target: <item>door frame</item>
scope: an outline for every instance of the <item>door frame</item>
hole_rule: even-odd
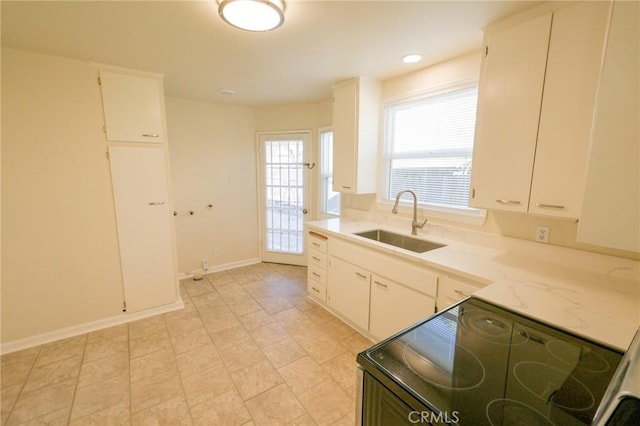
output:
[[[265,191],[264,192],[265,178],[265,171],[264,150],[262,144],[262,138],[271,136],[304,135],[305,138],[303,150],[303,162],[314,163],[313,156],[314,155],[313,148],[312,129],[301,130],[269,131],[256,133],[256,168],[257,173],[256,186],[257,196],[258,236],[259,254],[261,261],[288,264],[303,266],[307,266],[306,251],[306,239],[303,231],[303,250],[301,254],[292,254],[267,252],[266,247],[266,235],[265,237],[266,226]],[[314,215],[312,209],[314,204],[311,195],[311,185],[313,177],[313,171],[306,168],[303,174],[303,194],[304,200],[303,204],[307,211],[305,215],[304,221],[310,220]]]

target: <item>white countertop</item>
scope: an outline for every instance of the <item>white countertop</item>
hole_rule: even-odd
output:
[[[640,324],[640,262],[627,259],[510,238],[463,229],[430,224],[418,237],[445,244],[446,247],[419,254],[356,236],[355,232],[377,229],[383,229],[408,235],[411,228],[401,229],[391,224],[362,220],[328,219],[305,224],[311,229],[370,247],[376,247],[385,252],[488,285],[474,294],[474,296],[556,327],[621,350],[626,350]]]

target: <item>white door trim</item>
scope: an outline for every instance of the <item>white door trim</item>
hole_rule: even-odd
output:
[[[258,217],[259,239],[259,253],[262,261],[279,263],[283,263],[306,266],[305,244],[303,244],[303,250],[302,254],[279,254],[275,255],[271,252],[267,252],[265,231],[266,227],[265,213],[265,199],[264,154],[262,144],[263,138],[271,136],[284,135],[302,135],[305,139],[305,143],[303,155],[303,162],[312,162],[311,158],[313,154],[312,143],[312,131],[308,129],[306,130],[295,130],[279,131],[257,132],[256,137],[256,157],[257,183],[256,187],[258,202],[257,213]],[[312,170],[305,169],[303,174],[304,186],[304,207],[307,211],[304,221],[310,220],[313,216],[312,207],[313,203],[310,197],[310,185],[312,177]]]

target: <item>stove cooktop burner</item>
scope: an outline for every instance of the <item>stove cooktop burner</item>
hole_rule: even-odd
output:
[[[560,408],[564,408],[570,410],[581,411],[591,409],[595,403],[594,397],[587,387],[581,382],[574,377],[570,375],[571,371],[562,370],[539,362],[529,361],[524,361],[515,365],[513,372],[516,379],[521,386],[539,398]]]
[[[485,369],[478,357],[468,350],[458,345],[455,345],[454,354],[456,361],[465,364],[465,374],[461,375],[455,375],[444,366],[438,365],[420,354],[419,346],[415,340],[406,345],[403,354],[403,358],[406,365],[414,372],[428,382],[438,387],[451,389],[462,390],[472,389],[480,385],[484,381],[485,375]]]
[[[610,370],[610,364],[605,358],[588,348],[583,346],[579,346],[560,340],[553,340],[548,342],[546,346],[548,351],[557,359],[569,366],[574,366],[578,369],[593,373],[603,373]],[[570,355],[578,352],[579,358],[579,363],[575,366],[575,359]]]
[[[543,426],[547,425],[554,426],[554,423],[542,413],[536,410],[532,407],[517,400],[507,399],[502,398],[491,401],[486,408],[486,416],[492,426],[512,425],[523,426]]]

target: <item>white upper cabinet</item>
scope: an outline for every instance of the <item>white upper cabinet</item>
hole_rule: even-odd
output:
[[[333,190],[338,192],[356,194],[376,192],[378,139],[378,123],[380,100],[380,87],[378,81],[360,77],[339,84],[333,87],[333,129],[334,151]]]
[[[640,61],[640,3],[618,1],[614,3],[597,100],[587,172],[582,212],[578,230],[577,241],[640,253]]]
[[[100,74],[100,80],[107,138],[110,141],[162,143],[165,139],[163,104],[163,93],[162,78],[142,76],[102,70]]]
[[[478,98],[478,113],[472,171],[472,195],[469,203],[475,207],[502,209],[525,212],[527,207],[544,79],[547,50],[551,21],[551,13],[499,30],[488,32],[485,37],[485,51]]]
[[[588,149],[608,12],[608,2],[582,2],[577,5],[560,9],[554,12],[544,91],[529,204],[529,212],[574,218],[580,217]]]
[[[576,218],[580,217],[590,131],[609,3],[605,2],[582,2],[567,6],[563,6],[518,23],[488,29],[485,38],[485,55],[481,77],[473,164],[471,205],[477,207]]]

